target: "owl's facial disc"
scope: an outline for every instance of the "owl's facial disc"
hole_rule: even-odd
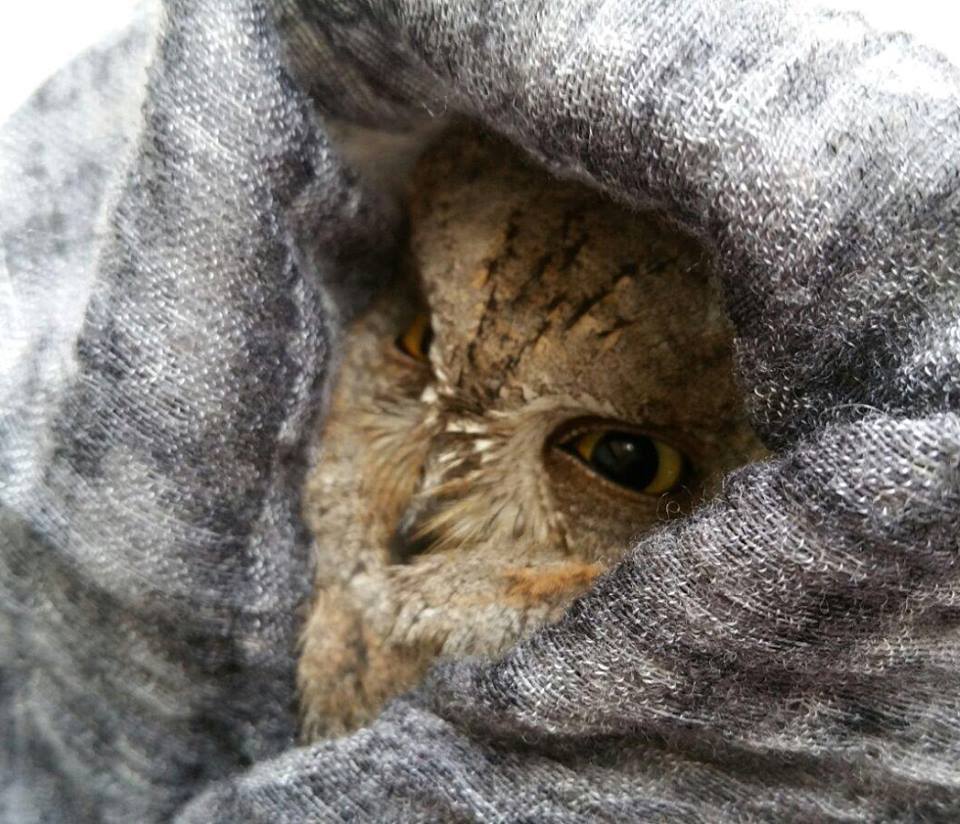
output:
[[[307,730],[314,734],[345,730],[371,717],[386,698],[412,686],[439,655],[493,655],[554,617],[635,544],[638,535],[690,510],[712,491],[726,472],[763,454],[745,414],[734,377],[732,335],[702,247],[654,215],[631,213],[594,190],[552,177],[500,142],[466,131],[446,139],[422,161],[414,178],[410,210],[410,265],[348,332],[340,371],[305,493],[304,512],[316,539],[317,598],[308,624],[300,670]]]

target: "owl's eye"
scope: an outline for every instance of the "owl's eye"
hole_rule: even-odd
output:
[[[609,428],[598,428],[582,431],[560,444],[561,448],[578,458],[592,470],[607,480],[638,493],[649,495],[659,495],[673,491],[683,482],[686,466],[686,460],[683,454],[665,442],[645,435]]]
[[[429,363],[429,352],[433,337],[429,316],[425,313],[419,313],[414,319],[407,330],[396,339],[396,346],[403,353],[409,357],[421,363]]]

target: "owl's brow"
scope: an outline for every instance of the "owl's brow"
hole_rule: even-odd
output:
[[[622,266],[610,276],[603,279],[596,289],[576,300],[569,295],[573,285],[554,288],[531,308],[540,310],[542,314],[541,322],[510,350],[506,352],[499,368],[495,371],[496,385],[487,384],[494,393],[510,382],[528,351],[536,347],[542,338],[552,333],[567,334],[584,320],[593,316],[594,310],[614,298],[624,279],[633,279],[638,269],[637,264],[631,263]],[[466,349],[466,361],[472,369],[480,372],[481,366],[477,361],[477,354],[494,332],[494,322],[505,307],[496,298],[496,283],[492,283],[478,323]],[[601,350],[614,344],[624,330],[640,322],[639,318],[626,315],[619,309],[613,316],[599,318],[593,333]],[[525,296],[529,302],[530,296],[516,295],[506,307],[516,310]],[[465,373],[461,370],[456,385],[462,386]],[[559,308],[563,314],[556,314]]]

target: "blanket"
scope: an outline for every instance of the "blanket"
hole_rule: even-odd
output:
[[[960,803],[960,72],[904,36],[877,34],[858,17],[760,0],[164,0],[124,33],[69,65],[0,132],[0,819],[11,822],[582,821],[956,820]],[[311,555],[298,504],[308,439],[321,417],[345,322],[395,264],[404,218],[375,163],[364,163],[372,137],[388,167],[393,144],[448,116],[473,118],[510,139],[558,174],[579,179],[628,204],[661,210],[712,248],[736,335],[736,364],[753,422],[773,457],[733,473],[713,502],[641,539],[565,616],[496,660],[446,660],[367,728],[346,737],[297,747],[295,643],[311,583]]]

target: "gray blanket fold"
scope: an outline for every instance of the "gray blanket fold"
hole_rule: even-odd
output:
[[[0,677],[0,821],[207,821],[955,820],[960,807],[960,73],[906,38],[877,35],[854,16],[807,12],[774,2],[383,0],[168,0],[161,14],[148,11],[128,34],[78,60],[49,84],[0,133]],[[311,587],[308,541],[297,513],[306,438],[321,414],[342,326],[396,259],[402,221],[389,194],[349,165],[344,125],[402,133],[448,115],[468,115],[505,134],[561,174],[581,177],[629,204],[660,207],[713,246],[737,336],[737,365],[753,420],[775,455],[730,477],[717,501],[643,539],[565,618],[494,661],[447,661],[369,727],[349,737],[297,748],[293,666],[300,609]]]

